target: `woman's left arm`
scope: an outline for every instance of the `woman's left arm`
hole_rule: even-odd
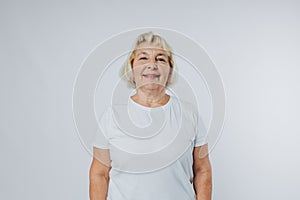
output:
[[[194,160],[193,168],[194,174],[194,182],[193,180],[194,187],[196,194],[196,200],[211,200],[212,192],[212,171],[208,153],[208,146],[206,143],[205,145],[197,147],[194,148],[193,156]]]

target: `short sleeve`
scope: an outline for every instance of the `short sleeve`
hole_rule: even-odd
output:
[[[111,117],[111,109],[109,108],[105,110],[100,119],[98,124],[98,128],[93,141],[93,147],[104,149],[109,149],[108,131],[109,125],[110,125]]]
[[[196,122],[196,126],[195,128],[196,132],[194,146],[196,147],[201,146],[207,143],[207,130],[201,117],[198,113],[195,114]]]

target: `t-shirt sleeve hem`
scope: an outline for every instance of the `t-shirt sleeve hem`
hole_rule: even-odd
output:
[[[93,148],[94,147],[101,149],[109,149],[109,147],[105,145],[101,145],[93,144]]]
[[[206,144],[208,144],[208,142],[206,141],[201,141],[199,142],[195,142],[194,147],[197,147],[202,146]]]

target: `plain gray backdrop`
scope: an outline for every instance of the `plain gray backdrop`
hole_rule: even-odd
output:
[[[135,28],[152,26],[177,30],[193,38],[205,48],[219,70],[224,82],[227,98],[227,113],[225,126],[221,138],[211,154],[214,180],[214,200],[278,200],[282,199],[295,200],[300,199],[299,187],[300,179],[299,143],[300,139],[299,115],[300,109],[300,58],[300,5],[298,1],[243,1],[239,0],[209,1],[66,1],[1,0],[0,5],[0,59],[1,63],[0,74],[1,88],[0,114],[0,199],[11,200],[23,199],[28,200],[68,200],[77,200],[88,199],[88,173],[91,157],[81,144],[74,125],[72,111],[72,91],[77,72],[83,60],[94,47],[112,35]]]

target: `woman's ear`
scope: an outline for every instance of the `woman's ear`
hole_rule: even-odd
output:
[[[130,62],[131,68],[132,69],[133,69],[133,65],[134,59],[133,57]]]

